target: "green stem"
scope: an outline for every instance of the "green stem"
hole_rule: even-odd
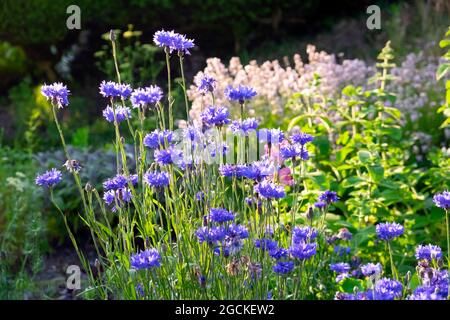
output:
[[[184,73],[183,62],[183,57],[181,53],[179,53],[180,68],[181,72],[182,80],[182,85],[184,96],[186,112],[186,118],[188,123],[190,123],[189,109],[188,100],[186,89],[185,77]]]

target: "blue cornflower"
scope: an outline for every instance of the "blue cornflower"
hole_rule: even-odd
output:
[[[115,109],[116,118],[117,122],[121,122],[127,119],[131,118],[131,111],[128,107],[116,106]],[[114,111],[112,107],[111,106],[107,106],[103,111],[103,117],[109,122],[114,122]]]
[[[215,88],[216,84],[216,80],[212,77],[205,75],[201,77],[196,79],[196,84],[199,92],[203,94],[207,94],[209,92],[213,92]]]
[[[233,134],[240,135],[248,136],[251,131],[255,131],[255,133],[258,127],[259,123],[258,122],[255,118],[247,118],[242,121],[238,120],[233,121],[231,125],[230,126],[231,131],[232,130]]]
[[[195,197],[196,201],[201,202],[203,202],[206,198],[206,194],[202,191],[200,191],[196,193]]]
[[[279,260],[283,258],[287,258],[289,254],[289,252],[287,249],[283,248],[278,248],[278,247],[274,249],[269,251],[269,256],[277,260]]]
[[[275,165],[271,162],[267,160],[262,160],[260,161],[256,161],[250,164],[245,171],[244,170],[243,176],[249,179],[254,180],[260,181],[264,178],[274,174],[276,170]]]
[[[52,168],[52,169],[36,177],[35,182],[36,184],[41,186],[45,186],[49,188],[52,187],[57,184],[62,180],[62,172],[54,168]]]
[[[314,139],[315,138],[311,135],[304,133],[298,133],[290,136],[291,141],[294,143],[298,143],[301,145],[305,145],[305,144],[313,141]]]
[[[225,237],[226,235],[225,228],[221,226],[214,226],[210,228],[206,226],[204,226],[197,229],[196,233],[195,233],[200,243],[205,242],[209,244],[211,244],[218,241],[222,241]]]
[[[51,103],[58,106],[58,108],[64,108],[62,107],[69,105],[68,96],[70,93],[66,86],[61,83],[54,83],[50,85],[45,85],[45,84],[41,87],[41,91],[42,95],[46,97],[47,99],[51,101]]]
[[[273,183],[268,180],[263,180],[254,186],[254,192],[259,194],[262,197],[268,199],[276,199],[285,197],[285,191],[283,186],[280,186]]]
[[[350,270],[350,266],[348,263],[340,262],[341,263],[330,264],[330,270],[335,272],[338,273],[348,273]]]
[[[290,158],[294,159],[303,155],[301,151],[302,149],[303,148],[295,145],[287,144],[282,144],[280,147],[280,154],[283,159],[290,159]]]
[[[372,298],[373,295],[374,300],[393,300],[402,296],[403,287],[401,283],[395,280],[390,279],[386,278],[381,278],[383,279],[378,280],[375,284],[374,292],[370,292],[367,297]]]
[[[312,243],[300,242],[300,243],[292,245],[289,249],[289,251],[292,257],[299,259],[308,259],[312,257],[312,256],[316,254],[317,244],[318,243]]]
[[[167,172],[159,172],[153,171],[155,172],[149,172],[144,174],[144,180],[149,186],[159,188],[157,187],[162,187],[170,185],[169,184],[169,176]]]
[[[336,193],[337,192],[326,190],[328,191],[323,192],[319,197],[319,200],[324,202],[328,204],[330,204],[339,200],[339,198]]]
[[[236,166],[229,164],[223,164],[219,166],[219,171],[222,176],[227,177],[231,177],[235,175],[236,173]]]
[[[286,274],[291,272],[294,268],[294,263],[291,261],[279,261],[273,266],[273,270],[275,273],[282,274]]]
[[[443,191],[442,193],[436,194],[433,198],[433,200],[436,206],[443,209],[448,210],[450,209],[450,192],[448,191]]]
[[[255,96],[256,96],[256,92],[253,88],[246,86],[240,85],[236,88],[231,87],[233,86],[229,86],[224,90],[225,95],[229,100],[233,101],[237,101],[241,104],[243,104],[245,100],[249,100]]]
[[[382,265],[379,263],[376,264],[372,263],[368,263],[366,264],[361,266],[361,271],[364,276],[369,277],[375,277],[381,275],[382,271]]]
[[[404,231],[404,227],[403,226],[399,224],[394,222],[395,223],[384,222],[386,223],[381,223],[376,226],[376,231],[378,238],[382,240],[389,241],[393,239],[402,235],[403,235]]]
[[[144,269],[150,269],[156,267],[160,267],[161,256],[160,255],[156,249],[152,248],[153,249],[148,249],[139,253],[132,255],[130,259],[130,264],[132,268],[137,270]]]
[[[166,165],[175,163],[179,163],[182,158],[182,151],[175,148],[171,146],[167,149],[159,149],[155,150],[154,154],[154,158],[157,163],[162,165]]]
[[[119,84],[111,81],[105,82],[107,81],[102,81],[99,87],[100,93],[103,97],[108,98],[112,98],[121,97],[125,99],[126,99],[131,95],[132,89],[130,85],[126,84]]]
[[[106,191],[111,190],[116,190],[121,189],[127,186],[128,182],[128,180],[126,176],[119,174],[114,177],[109,179],[108,179],[103,183],[103,187]]]
[[[152,132],[148,134],[144,137],[143,142],[144,146],[145,146],[152,149],[157,149],[161,148],[165,146],[166,142],[170,144],[171,143],[173,138],[173,134],[172,131],[166,130],[161,131],[157,129]]]
[[[295,244],[312,240],[316,238],[318,234],[318,232],[315,228],[307,226],[303,227],[297,227],[297,226],[293,228],[292,237],[292,242]]]
[[[229,116],[230,116],[228,109],[226,107],[216,106],[218,107],[212,106],[208,106],[204,111],[200,113],[200,117],[203,123],[207,126],[214,126],[221,127],[226,124],[230,122]]]
[[[435,288],[431,287],[419,287],[414,290],[414,292],[408,298],[408,300],[447,300],[447,297],[445,297],[436,292]]]
[[[258,135],[259,141],[264,142],[266,142],[270,144],[276,144],[282,142],[284,139],[284,132],[279,129],[270,129],[264,128],[259,130],[258,131]]]
[[[109,190],[105,192],[104,193],[103,199],[107,205],[112,206],[111,208],[112,212],[113,212],[117,211],[116,204],[120,206],[131,201],[132,196],[131,191],[127,188],[120,188],[122,189],[113,190]]]
[[[416,247],[416,249],[415,256],[417,260],[421,260],[424,259],[430,261],[434,260],[438,260],[442,258],[442,251],[440,247],[436,245],[429,244],[427,245],[420,245]]]
[[[325,208],[327,205],[327,203],[323,201],[319,201],[315,203],[314,202],[314,206],[319,209]]]
[[[350,293],[340,292],[336,292],[334,300],[366,300],[366,296],[365,293],[358,292],[356,293]]]
[[[351,248],[349,247],[345,247],[337,245],[333,248],[334,253],[341,257],[341,256],[350,254]]]
[[[227,238],[234,238],[245,239],[249,237],[249,233],[247,228],[245,226],[238,224],[231,224],[227,226],[226,225],[225,231],[226,229],[226,234]]]
[[[221,208],[211,208],[210,211],[209,217],[212,222],[221,223],[234,220],[235,216],[232,212],[226,210]]]
[[[278,248],[278,244],[277,242],[267,238],[263,238],[259,239],[255,239],[254,242],[255,247],[264,251],[270,251]]]
[[[137,108],[141,107],[144,108],[149,105],[154,105],[158,103],[162,99],[163,95],[162,89],[155,85],[143,88],[139,88],[135,89],[131,95],[130,100],[132,104],[133,108]]]
[[[158,46],[164,48],[169,48],[170,53],[175,50],[186,54],[190,54],[189,49],[194,48],[194,43],[192,39],[187,39],[185,35],[182,35],[173,31],[160,30],[155,33],[153,39],[154,43]]]

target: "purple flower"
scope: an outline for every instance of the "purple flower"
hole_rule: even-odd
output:
[[[158,103],[162,99],[163,95],[162,89],[155,85],[150,87],[140,88],[135,89],[131,95],[130,100],[132,104],[133,108],[137,108],[141,107],[143,108],[149,105],[154,105]]]
[[[157,149],[161,148],[165,146],[166,142],[170,144],[171,143],[173,138],[173,134],[170,130],[165,130],[161,131],[157,129],[152,132],[148,134],[144,137],[143,142],[144,146],[145,146],[152,149]]]
[[[256,96],[256,92],[253,88],[246,86],[240,85],[236,88],[231,87],[233,86],[229,86],[224,90],[225,95],[229,100],[233,101],[237,101],[241,104],[243,104],[245,100],[249,100],[255,96]]]
[[[290,255],[295,258],[300,259],[308,259],[312,257],[312,256],[316,254],[317,244],[318,243],[312,243],[300,242],[300,243],[292,245],[289,249]]]
[[[130,95],[132,91],[131,86],[127,84],[119,84],[111,81],[105,82],[107,81],[102,81],[99,88],[100,92],[101,95],[106,98],[111,98],[122,97],[123,99],[127,99]]]
[[[211,208],[210,211],[209,217],[211,221],[218,223],[223,223],[225,222],[234,220],[235,216],[232,212],[226,210],[221,208]]]
[[[413,294],[408,297],[408,300],[447,300],[447,297],[445,297],[436,292],[435,288],[431,287],[419,287],[415,289]]]
[[[44,186],[49,188],[52,187],[57,184],[62,180],[62,172],[54,168],[52,168],[52,169],[36,177],[35,182],[37,185]]]
[[[144,269],[150,269],[156,267],[160,267],[160,263],[161,259],[160,255],[156,249],[152,248],[153,249],[148,249],[139,253],[132,255],[130,259],[130,264],[132,268],[137,270]]]
[[[374,300],[393,300],[402,296],[403,287],[401,283],[395,280],[390,279],[386,278],[381,278],[383,279],[378,280],[375,284],[374,292],[369,293],[368,296],[370,298],[374,297]]]
[[[254,192],[257,193],[262,197],[268,199],[276,199],[285,197],[285,193],[284,188],[285,187],[277,185],[273,183],[268,180],[264,180],[255,185],[254,188]]]
[[[450,209],[450,192],[448,191],[443,191],[442,193],[436,194],[433,198],[433,200],[436,206],[443,209],[447,210]]]
[[[319,196],[319,200],[324,202],[328,204],[330,204],[339,200],[339,198],[336,193],[337,192],[327,190]]]
[[[262,142],[266,142],[270,144],[276,144],[282,142],[284,139],[284,132],[279,129],[271,129],[263,128],[258,131],[258,136],[260,141]]]
[[[305,145],[305,144],[313,141],[314,139],[315,138],[311,135],[304,133],[298,133],[290,136],[291,141],[294,143],[298,143],[301,145]]]
[[[327,205],[327,203],[323,201],[319,201],[315,203],[314,202],[314,206],[319,209],[325,208]]]
[[[302,155],[301,150],[302,148],[298,146],[289,144],[284,144],[280,146],[280,155],[281,155],[283,159],[287,159],[300,157]]]
[[[349,248],[351,247],[344,247],[337,245],[338,246],[334,246],[333,250],[337,255],[341,257],[341,256],[350,254],[351,249]]]
[[[292,242],[295,244],[312,240],[316,238],[318,234],[318,232],[315,228],[307,226],[303,227],[299,227],[295,226],[293,230],[292,237]]]
[[[117,122],[121,122],[127,119],[131,118],[131,111],[128,107],[116,106],[115,109],[116,118]],[[103,111],[103,117],[109,122],[114,122],[114,111],[112,107],[111,106],[107,106]]]
[[[233,134],[240,135],[248,136],[251,131],[255,131],[255,133],[258,127],[259,123],[258,122],[255,118],[248,118],[242,121],[238,120],[233,121],[231,125],[230,126],[231,131],[232,130]]]
[[[403,235],[404,231],[404,227],[403,226],[399,224],[394,222],[395,223],[384,222],[386,223],[381,223],[376,226],[376,231],[378,238],[382,240],[389,241],[393,239],[402,235]]]
[[[159,149],[155,150],[154,155],[155,160],[158,164],[165,165],[176,163],[179,163],[182,157],[182,151],[174,148],[172,146],[167,149]]]
[[[132,196],[131,191],[127,188],[120,188],[122,189],[113,190],[109,190],[105,192],[103,198],[106,204],[110,206],[111,206],[112,213],[113,212],[117,211],[116,203],[120,208],[124,203],[127,203],[131,201]]]
[[[277,260],[279,260],[283,258],[287,258],[289,254],[289,252],[287,249],[283,248],[278,248],[278,247],[269,251],[269,256]]]
[[[336,292],[334,300],[366,300],[366,298],[365,294],[360,292],[354,293]]]
[[[275,249],[278,247],[278,243],[277,242],[266,238],[261,238],[263,239],[255,239],[254,242],[255,247],[262,250],[263,251],[270,251]]]
[[[219,171],[221,175],[227,177],[231,177],[235,175],[236,173],[236,166],[229,164],[223,164],[219,166]]]
[[[51,101],[51,103],[58,106],[58,108],[63,108],[63,107],[68,105],[69,104],[68,100],[68,96],[70,92],[67,88],[66,86],[61,83],[54,83],[50,85],[45,85],[45,84],[41,87],[41,91],[42,95],[46,97],[47,99]]]
[[[330,264],[330,270],[335,272],[338,273],[348,273],[350,270],[350,266],[348,263],[340,262],[341,263]]]
[[[227,226],[226,227],[226,236],[229,238],[235,238],[244,239],[249,237],[249,233],[247,228],[245,226],[237,224],[231,224]]]
[[[230,122],[229,116],[230,116],[228,109],[226,107],[216,106],[218,107],[212,106],[208,106],[200,115],[200,117],[205,126],[216,126],[220,127]]]
[[[216,80],[212,77],[210,77],[206,75],[203,76],[203,77],[195,79],[197,80],[195,81],[199,92],[203,94],[205,94],[209,92],[213,92],[215,88],[216,84]]]
[[[221,226],[214,226],[210,228],[206,226],[204,226],[197,229],[196,233],[195,233],[200,243],[206,242],[209,244],[211,244],[218,241],[221,241],[226,237],[225,228]]]
[[[194,48],[194,43],[192,39],[187,39],[185,35],[182,35],[173,31],[160,30],[155,33],[153,39],[154,43],[158,46],[164,48],[168,48],[170,51],[170,53],[175,50],[186,54],[190,54],[189,49]]]
[[[121,189],[126,187],[128,183],[128,180],[126,176],[119,174],[114,177],[106,180],[103,184],[103,187],[106,191],[111,190],[116,190]]]
[[[169,176],[167,172],[159,172],[153,171],[155,172],[149,172],[144,174],[144,180],[149,186],[157,188],[160,187],[168,186],[169,184]]]
[[[436,245],[429,244],[427,245],[420,245],[416,247],[416,249],[415,256],[417,260],[428,260],[426,261],[438,260],[442,258],[442,251],[440,247]]]
[[[282,274],[286,274],[291,272],[294,268],[294,263],[291,261],[279,261],[273,266],[273,270],[275,273]]]
[[[379,263],[375,264],[373,263],[369,263],[361,266],[361,271],[364,276],[368,277],[372,277],[381,275],[382,271],[382,265]]]

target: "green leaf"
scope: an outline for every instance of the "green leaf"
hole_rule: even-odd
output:
[[[358,157],[361,163],[364,164],[369,164],[371,161],[372,155],[369,151],[365,150],[362,150],[358,152]]]
[[[359,279],[349,278],[347,278],[342,281],[341,280],[340,287],[341,291],[348,293],[353,293],[355,290],[356,287],[360,292],[365,290],[364,289],[363,281]]]
[[[450,70],[450,64],[448,63],[444,63],[440,65],[439,66],[436,72],[436,78],[438,81],[444,77]]]
[[[384,169],[383,167],[378,165],[373,165],[375,166],[368,166],[367,168],[369,172],[370,176],[374,182],[378,182],[382,180],[384,176]]]

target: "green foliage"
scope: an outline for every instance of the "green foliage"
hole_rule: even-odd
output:
[[[445,80],[446,95],[445,104],[437,112],[442,112],[447,118],[441,126],[443,128],[450,126],[450,80]],[[449,48],[445,54],[441,57],[446,61],[449,61],[441,64],[438,69],[436,75],[437,80],[443,79],[450,74],[450,48]],[[443,48],[450,47],[450,30],[450,26],[445,35],[446,38],[440,41],[440,47]]]

